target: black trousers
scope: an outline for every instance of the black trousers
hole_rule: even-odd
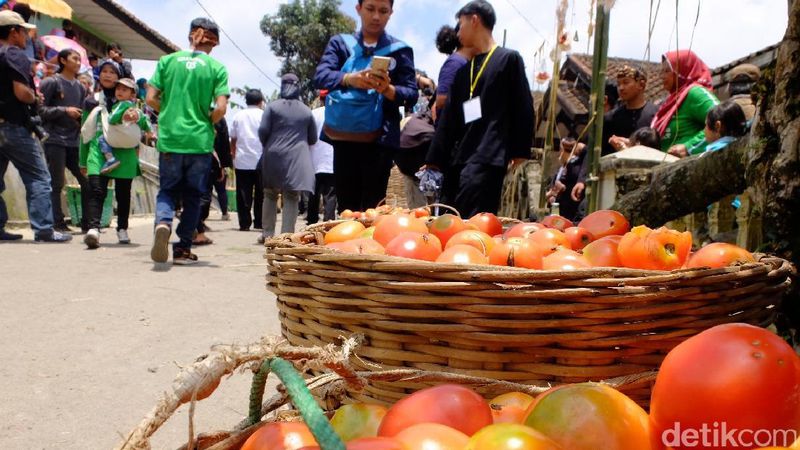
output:
[[[334,174],[328,173],[317,173],[315,176],[316,180],[315,187],[315,191],[310,197],[308,206],[307,223],[310,225],[319,222],[319,211],[320,199],[322,199],[323,207],[323,220],[326,221],[334,220],[336,215],[336,208],[337,200],[335,188],[335,179]]]
[[[222,180],[217,181],[215,180],[213,184],[214,190],[216,191],[221,213],[226,215],[228,212],[228,207],[227,184],[227,175],[223,174]]]
[[[392,164],[392,150],[375,143],[362,143],[337,141],[333,143],[334,149],[334,164],[335,188],[339,212],[349,209],[355,211],[364,211],[369,208],[375,208],[385,197]]]
[[[236,188],[237,212],[240,230],[249,230],[252,224],[257,229],[262,228],[262,219],[263,189],[261,179],[260,170],[250,170],[236,169]]]
[[[51,200],[53,212],[53,217],[55,226],[66,226],[65,217],[62,207],[61,197],[65,182],[65,169],[68,169],[77,180],[81,188],[81,192],[87,192],[89,189],[87,178],[80,172],[79,161],[79,149],[76,147],[67,147],[56,144],[44,144],[46,160],[51,177]],[[82,194],[81,199],[81,207],[82,211],[86,211],[88,206],[88,196]],[[86,221],[82,219],[81,224],[82,228],[86,228]]]
[[[500,204],[503,183],[507,168],[481,164],[454,165],[445,172],[442,191],[442,202],[456,208],[461,213],[462,217],[468,218],[480,212],[489,212],[497,214]]]
[[[88,184],[90,193],[86,217],[88,228],[100,229],[104,201],[108,191],[108,185],[111,178],[100,175],[90,175],[88,178]],[[115,179],[115,197],[117,204],[117,230],[128,230],[131,202],[131,191],[132,179],[120,179]]]

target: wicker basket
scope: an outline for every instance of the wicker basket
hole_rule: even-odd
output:
[[[667,352],[686,338],[718,324],[738,321],[767,327],[773,321],[783,293],[790,283],[791,264],[779,258],[757,255],[758,263],[723,268],[662,272],[603,267],[569,272],[529,270],[509,267],[436,264],[393,257],[347,254],[316,245],[332,222],[296,235],[285,235],[267,242],[268,289],[276,294],[283,336],[293,345],[303,346],[339,343],[342,337],[359,334],[365,338],[352,363],[363,370],[406,368],[452,372],[529,384],[543,385],[627,377],[638,382],[619,388],[644,406],[649,400],[652,376]],[[390,403],[425,384],[376,382],[365,389],[368,397]]]

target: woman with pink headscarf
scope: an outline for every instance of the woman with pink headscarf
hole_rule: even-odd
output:
[[[706,144],[704,134],[706,114],[720,102],[711,91],[711,73],[707,65],[691,50],[678,50],[668,52],[662,56],[662,64],[661,75],[663,84],[669,95],[661,105],[651,124],[661,137],[661,149],[675,156],[682,157],[703,152]]]

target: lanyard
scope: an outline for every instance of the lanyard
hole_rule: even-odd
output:
[[[474,95],[474,91],[480,78],[482,75],[490,59],[498,46],[496,44],[488,54],[486,58],[483,62],[476,77],[474,77],[474,57],[471,62],[470,77],[471,84],[470,85],[470,99],[472,99]]]

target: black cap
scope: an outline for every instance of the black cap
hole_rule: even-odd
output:
[[[193,20],[190,25],[190,32],[194,31],[195,29],[200,28],[204,30],[212,33],[219,37],[219,28],[217,24],[211,20],[206,18],[201,17]]]

